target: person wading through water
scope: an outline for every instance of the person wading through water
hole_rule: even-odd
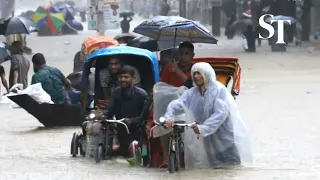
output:
[[[120,22],[122,31],[122,33],[129,33],[130,29],[130,22],[132,21],[132,17],[128,16],[124,16],[122,21]]]

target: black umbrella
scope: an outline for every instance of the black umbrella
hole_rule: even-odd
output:
[[[36,24],[31,20],[27,18],[23,17],[10,17],[12,18],[5,19],[1,21],[0,22],[0,35],[20,34],[29,34],[32,32],[37,32]]]
[[[135,47],[143,49],[146,49],[153,52],[155,51],[159,51],[171,48],[173,47],[173,45],[172,41],[158,41],[146,36],[139,36],[141,37],[134,38],[131,42],[126,45],[128,46]]]
[[[128,42],[128,46],[135,47],[143,49],[145,49],[149,50],[153,52],[154,51],[159,51],[158,41],[153,39],[146,36],[141,36],[136,38],[134,38],[129,44]]]
[[[127,44],[133,40],[133,39],[137,37],[137,36],[131,33],[122,33],[124,34],[120,34],[114,37],[113,39],[119,41],[117,42],[121,42],[121,41]]]
[[[120,17],[124,17],[133,16],[136,14],[134,12],[125,10],[125,11],[120,12]]]
[[[251,19],[243,19],[235,21],[231,26],[230,24],[229,31],[231,30],[238,29],[244,29],[248,26],[252,25],[253,24]]]
[[[23,95],[8,96],[8,98],[39,120],[40,123],[47,127],[56,126],[80,126],[82,122],[81,109],[80,107],[73,106],[62,104],[50,104],[44,103],[40,104],[33,99],[29,96],[25,94],[21,94]]]

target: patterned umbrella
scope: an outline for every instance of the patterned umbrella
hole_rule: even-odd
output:
[[[217,40],[204,26],[197,22],[177,16],[155,16],[144,22],[135,28],[133,32],[143,35],[147,36],[156,40],[172,41],[174,38],[174,42],[179,41],[188,41],[194,43],[202,43],[217,44]]]
[[[50,13],[60,13],[59,7],[58,9],[56,6],[39,6],[36,11],[36,14],[39,10],[42,14],[43,12]]]
[[[61,27],[65,24],[64,15],[57,10],[57,8],[56,8],[52,6],[45,7],[41,6],[39,7],[38,7],[34,15],[33,15],[32,19],[36,24],[38,29],[40,29],[45,26],[49,28],[49,29],[52,34],[56,34],[60,31]]]

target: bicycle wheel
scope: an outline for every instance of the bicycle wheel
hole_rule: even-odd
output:
[[[181,140],[178,140],[176,144],[176,148],[175,155],[176,153],[175,159],[176,157],[175,161],[176,159],[175,163],[176,161],[175,168],[175,169],[177,172],[180,171],[180,164],[181,166],[180,161],[180,152],[181,144]]]
[[[73,135],[71,142],[71,152],[70,152],[72,156],[72,157],[76,157],[76,156],[78,153],[78,149],[79,145],[78,144],[78,140],[77,142],[78,138],[76,131]]]
[[[111,159],[111,154],[112,148],[110,147],[110,143],[111,141],[112,143],[112,139],[110,142],[110,136],[111,137],[108,131],[106,134],[105,141],[105,142],[104,146],[105,144],[104,153],[104,159],[109,160],[107,159]]]
[[[171,152],[169,158],[169,168],[168,166],[169,173],[174,173],[176,169],[176,154],[173,152]]]

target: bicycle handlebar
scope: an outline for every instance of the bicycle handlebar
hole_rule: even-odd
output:
[[[125,127],[128,134],[130,134],[129,127],[128,129],[127,123],[126,125],[123,121],[126,119],[122,118],[124,119],[116,120],[108,120],[110,119],[101,120],[109,123],[116,123],[121,124]],[[97,121],[102,121],[100,120],[94,120]]]
[[[110,120],[106,119],[102,121],[104,121],[110,123],[116,123],[121,124],[125,127],[128,134],[130,134],[130,132],[128,126],[123,122],[125,119],[124,117],[123,119],[117,120]],[[87,118],[88,120],[101,121],[101,120],[94,120],[96,116],[96,115],[92,113],[90,114],[89,114]]]
[[[185,127],[191,127],[196,124],[196,122],[190,123],[181,123],[177,122],[179,123],[174,123],[174,126]],[[153,122],[157,125],[155,126],[165,126],[165,123],[160,123],[156,121]]]
[[[174,126],[183,127],[191,127],[196,124],[197,124],[196,122],[190,123],[180,123],[178,120],[177,123],[174,123]],[[156,126],[154,126],[150,129],[151,133],[155,127],[156,128],[158,126],[162,126],[166,127],[165,124],[165,120],[164,118],[160,118],[160,122],[154,121],[155,125]],[[197,139],[199,139],[199,135],[197,135]]]
[[[116,123],[121,124],[125,127],[128,134],[130,134],[129,128],[128,128],[127,124],[123,122],[123,121],[127,120],[123,118],[124,119],[116,120],[111,120],[105,119],[104,121],[108,122],[109,123]]]

